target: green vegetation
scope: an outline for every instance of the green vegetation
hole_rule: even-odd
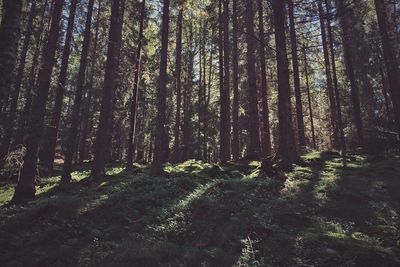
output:
[[[44,178],[39,182],[37,199],[23,206],[7,206],[6,202],[12,197],[13,186],[2,183],[0,189],[0,222],[1,266],[242,266],[400,266],[400,157],[396,156],[377,162],[370,162],[362,155],[350,155],[346,168],[342,166],[340,158],[331,153],[309,153],[303,157],[309,167],[297,166],[291,173],[281,174],[276,177],[266,177],[260,169],[261,163],[213,165],[192,160],[182,164],[166,166],[167,177],[152,177],[146,166],[136,166],[135,172],[128,172],[119,166],[110,166],[106,177],[95,181],[85,177],[90,173],[84,165],[73,173],[73,182],[69,188],[63,191],[57,187],[60,176]]]

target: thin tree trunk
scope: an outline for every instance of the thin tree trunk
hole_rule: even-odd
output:
[[[69,11],[68,23],[63,51],[62,56],[62,60],[57,85],[55,101],[53,109],[49,127],[46,128],[46,132],[39,154],[40,163],[50,171],[52,171],[54,167],[54,160],[58,133],[61,116],[66,82],[70,56],[71,48],[72,37],[74,28],[75,17],[78,0],[72,0]]]
[[[37,173],[37,157],[39,144],[43,127],[44,119],[52,72],[55,61],[55,57],[59,36],[61,15],[64,2],[63,0],[55,0],[54,8],[52,18],[51,26],[47,43],[43,51],[43,62],[39,74],[39,85],[37,93],[33,101],[31,116],[29,123],[29,130],[26,143],[27,152],[24,158],[24,164],[20,174],[20,178],[13,197],[12,202],[17,203],[33,199],[35,196],[35,181]]]
[[[69,183],[71,179],[72,163],[73,158],[77,144],[76,140],[80,140],[77,137],[79,122],[79,114],[81,109],[81,105],[84,88],[86,70],[87,66],[87,61],[89,52],[90,44],[91,31],[94,0],[89,0],[88,9],[85,27],[83,44],[82,49],[79,69],[77,81],[77,87],[73,107],[71,119],[71,124],[67,138],[66,143],[65,158],[63,172],[61,180],[61,184],[65,185]]]
[[[220,64],[220,162],[226,162],[230,160],[230,109],[229,86],[229,56],[230,52],[229,41],[229,4],[228,0],[219,0],[219,19],[220,23],[219,28]]]
[[[151,168],[153,174],[159,174],[163,172],[163,165],[167,160],[168,155],[167,154],[166,147],[164,143],[167,141],[165,137],[167,136],[166,131],[166,111],[167,89],[167,67],[168,45],[169,23],[169,12],[170,0],[164,0],[163,6],[161,42],[161,54],[160,65],[159,86],[157,94],[157,113],[156,124],[155,139],[154,156]]]
[[[183,16],[183,2],[181,4],[177,21],[176,45],[175,72],[175,77],[176,103],[175,125],[174,130],[174,147],[173,154],[174,152],[173,161],[175,162],[179,162],[181,153],[180,152],[180,138],[181,116],[181,108],[182,98],[181,87],[182,83],[181,81],[181,77],[182,45],[182,38]]]
[[[315,149],[317,148],[316,143],[315,130],[314,123],[312,106],[309,81],[308,61],[307,58],[306,50],[305,46],[303,46],[304,64],[304,69],[306,80],[306,85],[308,101],[309,112],[311,128],[312,140],[313,149]]]
[[[390,39],[387,18],[388,18],[387,11],[387,6],[384,0],[375,0],[375,5],[378,21],[382,44],[383,50],[383,54],[386,67],[388,80],[389,84],[395,117],[398,129],[400,132],[400,71],[398,62],[397,57],[395,52],[395,48]]]
[[[240,157],[240,141],[239,130],[240,132],[239,125],[239,62],[238,39],[238,5],[237,0],[233,0],[233,12],[232,16],[233,26],[233,36],[232,59],[233,81],[233,95],[232,118],[232,129],[233,135],[231,147],[232,147],[232,152],[233,160],[237,161]]]
[[[304,148],[306,144],[305,137],[304,124],[303,111],[301,90],[300,81],[300,77],[298,57],[297,50],[298,50],[296,32],[296,28],[294,14],[294,9],[293,0],[288,0],[289,13],[290,31],[291,46],[292,56],[292,60],[294,83],[295,94],[296,106],[296,117],[297,125],[298,141],[300,148]]]
[[[110,150],[109,150],[112,131],[113,104],[112,101],[114,99],[117,75],[118,57],[118,50],[121,34],[118,32],[122,29],[120,26],[120,19],[119,17],[122,13],[122,0],[115,0],[112,2],[111,13],[111,21],[109,31],[108,45],[107,58],[101,104],[100,116],[99,123],[96,135],[94,158],[91,172],[91,176],[95,178],[99,178],[104,174],[106,162],[109,160]]]
[[[20,25],[23,1],[21,0],[3,0],[2,18],[0,28],[0,109],[6,105],[9,92],[9,85],[12,79],[12,74],[14,70],[16,62],[18,50],[18,44],[20,36]]]
[[[247,69],[248,97],[249,101],[248,105],[249,123],[248,121],[249,129],[249,133],[250,141],[246,157],[250,159],[259,159],[261,155],[261,150],[258,112],[257,87],[256,79],[255,56],[255,45],[257,41],[254,30],[254,13],[253,6],[251,0],[246,4],[245,11],[245,15],[247,34],[246,33],[247,53]]]
[[[264,157],[271,155],[272,151],[271,143],[270,126],[269,115],[268,92],[268,88],[266,68],[265,43],[265,37],[263,7],[262,0],[258,0],[258,4],[259,36],[260,40],[259,45],[260,60],[261,82],[262,107],[262,139],[261,137],[262,145],[262,153]]]
[[[131,169],[133,162],[134,146],[134,142],[136,133],[137,109],[138,96],[139,80],[141,65],[142,44],[144,23],[145,15],[145,6],[146,8],[145,0],[142,0],[142,5],[140,22],[139,29],[138,43],[136,59],[134,74],[134,81],[131,101],[130,120],[130,128],[129,133],[127,161],[126,167]]]
[[[24,72],[26,63],[27,54],[30,44],[33,26],[33,21],[36,15],[36,3],[32,2],[26,30],[19,61],[19,65],[17,69],[17,75],[14,84],[11,99],[10,106],[5,129],[5,133],[2,139],[0,150],[0,169],[3,165],[3,160],[7,153],[10,145],[11,139],[13,132],[15,122],[15,118],[18,104],[18,99],[20,94],[22,81],[24,76]]]
[[[353,56],[350,45],[350,34],[349,32],[350,26],[346,17],[345,13],[345,7],[344,0],[336,0],[337,6],[337,10],[342,30],[343,40],[344,55],[346,66],[347,75],[350,82],[353,111],[354,120],[357,132],[358,142],[359,144],[364,145],[364,141],[363,124],[361,116],[361,110],[360,103],[359,90],[356,81],[354,69],[353,64]]]
[[[279,130],[279,139],[277,157],[280,161],[280,165],[285,168],[289,168],[294,163],[298,160],[293,130],[292,125],[290,93],[289,70],[289,65],[287,56],[285,26],[285,5],[284,1],[278,0],[273,0],[272,5],[274,14],[275,30],[276,52],[278,76],[278,108]]]
[[[341,100],[338,83],[336,66],[335,53],[334,44],[333,33],[331,25],[331,8],[329,0],[325,0],[325,4],[327,11],[327,25],[328,35],[330,47],[332,66],[333,79],[334,91],[336,99],[337,122],[337,127],[339,132],[340,140],[340,146],[342,153],[344,159],[346,155],[346,144],[345,139],[343,122],[342,115]]]
[[[336,103],[331,73],[331,67],[329,55],[328,45],[326,33],[325,18],[325,13],[322,4],[322,0],[318,0],[318,6],[320,22],[322,42],[323,46],[324,59],[326,79],[328,96],[329,100],[330,114],[331,125],[333,132],[333,147],[337,148],[338,142],[338,135],[337,118]]]

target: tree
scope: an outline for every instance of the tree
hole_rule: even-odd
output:
[[[294,139],[294,135],[292,125],[290,93],[289,72],[286,45],[285,22],[285,2],[280,0],[273,0],[272,5],[274,16],[275,32],[276,52],[278,76],[278,109],[279,131],[279,136],[277,158],[280,162],[280,164],[284,169],[289,167],[298,160],[298,156]]]
[[[0,27],[0,110],[6,105],[9,92],[9,85],[12,79],[12,73],[15,67],[17,56],[17,52],[18,44],[20,36],[20,24],[22,8],[22,0],[4,0],[3,2],[2,19]]]
[[[2,140],[0,148],[0,169],[3,165],[3,160],[7,153],[9,148],[14,127],[17,108],[18,106],[18,99],[20,94],[22,82],[24,76],[24,72],[26,64],[27,55],[30,44],[33,27],[33,21],[36,15],[36,3],[32,2],[29,14],[28,23],[26,28],[24,40],[22,45],[21,52],[19,56],[19,64],[11,95],[9,113],[8,111],[7,121],[5,129],[5,133]]]
[[[20,174],[20,178],[12,200],[13,203],[18,203],[33,199],[36,191],[35,187],[35,183],[37,172],[37,157],[39,144],[43,127],[44,119],[52,72],[55,61],[55,55],[59,36],[61,15],[64,2],[63,0],[54,0],[54,5],[50,30],[45,47],[43,51],[43,62],[40,69],[38,77],[39,83],[38,91],[33,100],[31,115],[28,128],[29,129],[26,144],[27,151],[24,160],[24,164]]]
[[[142,46],[143,32],[145,16],[145,6],[146,8],[145,0],[142,0],[141,9],[141,15],[140,20],[138,42],[135,66],[134,73],[134,78],[132,96],[131,100],[130,121],[130,125],[128,145],[127,166],[128,170],[132,166],[133,162],[134,146],[135,135],[136,131],[136,123],[137,117],[136,113],[137,109],[138,96],[139,80],[141,64]]]
[[[167,135],[165,126],[166,122],[166,110],[167,88],[167,65],[169,25],[169,7],[170,3],[169,0],[164,0],[163,7],[161,38],[161,52],[160,67],[159,84],[157,94],[157,116],[156,121],[155,140],[154,155],[153,162],[151,167],[152,173],[157,174],[161,174],[163,171],[163,165],[167,160],[168,155],[165,144]]]
[[[256,39],[254,29],[254,12],[253,8],[252,1],[249,1],[246,5],[245,15],[247,34],[246,33],[247,53],[247,90],[249,102],[248,108],[248,112],[250,120],[248,124],[249,126],[250,143],[247,152],[247,158],[252,159],[258,159],[260,156],[261,150],[259,128],[258,107],[257,90],[255,63],[255,49]]]
[[[379,30],[381,38],[385,65],[386,66],[388,79],[394,111],[396,123],[399,130],[400,130],[400,71],[398,62],[394,46],[390,38],[387,19],[388,18],[387,11],[387,4],[385,0],[374,0],[379,27]]]
[[[77,87],[76,91],[71,119],[71,125],[68,136],[66,144],[65,158],[62,177],[60,182],[64,185],[69,183],[71,179],[72,163],[76,145],[77,134],[79,123],[79,115],[81,108],[81,104],[83,95],[87,64],[90,43],[92,20],[93,8],[94,4],[94,0],[89,0],[85,27],[84,34],[84,38],[83,42],[78,75],[77,82]]]
[[[232,30],[233,37],[232,44],[233,44],[232,49],[232,58],[233,92],[232,115],[232,133],[233,135],[231,147],[232,149],[232,155],[234,160],[238,160],[240,156],[240,139],[239,130],[240,132],[239,125],[239,60],[238,37],[238,5],[237,0],[233,0],[232,3],[233,7],[232,22],[233,29]]]
[[[258,5],[259,35],[260,40],[259,45],[260,64],[261,78],[261,84],[262,106],[262,139],[261,137],[262,145],[262,149],[263,156],[270,156],[272,152],[271,144],[270,129],[269,111],[268,96],[268,89],[266,67],[265,44],[265,40],[264,19],[263,12],[264,14],[262,0],[257,0]]]
[[[65,89],[71,49],[71,44],[74,27],[75,17],[78,0],[72,0],[70,5],[69,12],[68,23],[65,38],[64,46],[63,48],[61,65],[57,85],[55,100],[49,127],[46,128],[46,133],[39,154],[39,158],[42,165],[46,167],[50,171],[52,171],[54,166],[54,161],[57,138],[61,116]]]
[[[293,0],[288,0],[289,14],[290,34],[292,57],[293,74],[296,104],[296,115],[297,125],[298,143],[301,148],[305,147],[306,143],[305,136],[304,124],[303,113],[302,98],[300,82],[300,77],[298,57],[297,53],[298,49],[296,33],[296,27],[294,15],[294,9]]]
[[[109,157],[109,149],[111,145],[112,123],[113,101],[115,93],[115,89],[117,76],[118,56],[119,52],[118,51],[120,42],[122,26],[120,28],[121,21],[124,17],[120,17],[123,13],[123,0],[113,0],[112,2],[110,24],[108,41],[107,58],[102,96],[99,123],[97,131],[94,152],[94,159],[91,172],[91,176],[95,178],[100,178],[104,173],[104,169]]]
[[[182,68],[181,64],[182,60],[182,39],[183,17],[183,1],[181,3],[177,20],[176,44],[175,73],[175,79],[176,101],[176,112],[175,117],[174,138],[173,161],[177,162],[180,161],[181,154],[180,151],[180,136],[181,118],[182,96],[182,91],[181,93],[182,85],[181,76]]]
[[[230,133],[231,129],[230,124],[230,85],[229,87],[230,78],[229,57],[230,57],[229,34],[229,5],[228,0],[219,0],[219,10],[220,24],[219,29],[220,63],[220,158],[221,162],[225,162],[229,161],[231,157],[230,146]],[[222,2],[223,4],[223,10],[222,7]]]

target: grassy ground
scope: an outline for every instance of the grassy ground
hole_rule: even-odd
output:
[[[400,156],[377,162],[368,162],[363,156],[355,155],[350,158],[347,167],[343,167],[340,159],[327,153],[310,153],[303,158],[311,163],[309,167],[296,167],[293,172],[275,177],[265,177],[260,170],[258,161],[247,164],[211,165],[191,160],[183,164],[167,166],[168,177],[151,177],[144,166],[136,173],[129,173],[117,166],[109,168],[107,177],[99,181],[86,180],[87,170],[84,165],[73,174],[74,182],[70,189],[61,192],[56,185],[60,177],[51,177],[42,179],[38,188],[38,199],[24,206],[9,207],[5,205],[13,193],[13,186],[0,184],[0,266],[400,266]]]

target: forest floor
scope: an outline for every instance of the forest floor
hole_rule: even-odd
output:
[[[310,163],[308,167],[297,166],[292,172],[282,174],[277,177],[266,177],[260,170],[260,163],[214,165],[193,161],[165,167],[168,175],[164,177],[152,177],[146,166],[137,166],[136,172],[127,172],[120,166],[110,166],[106,177],[96,181],[86,178],[89,172],[89,165],[79,167],[73,174],[74,182],[68,190],[61,191],[57,186],[60,176],[42,178],[38,186],[38,198],[25,206],[6,206],[13,192],[13,186],[3,182],[0,186],[0,266],[400,266],[400,156],[391,156],[384,160],[369,162],[364,155],[353,154],[348,160],[347,166],[343,167],[341,159],[333,154],[313,152],[302,156],[305,161]]]

